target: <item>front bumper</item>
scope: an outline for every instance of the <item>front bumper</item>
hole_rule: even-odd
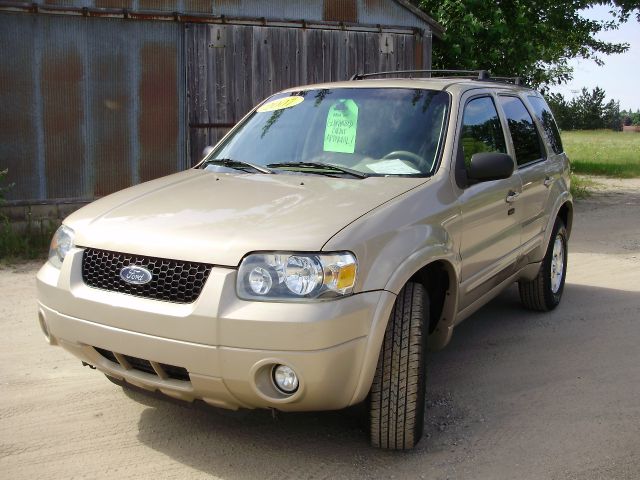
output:
[[[287,411],[323,410],[338,409],[364,400],[370,387],[387,320],[395,298],[392,293],[384,291],[367,292],[332,301],[305,303],[271,303],[242,301],[235,294],[235,269],[214,268],[198,300],[192,304],[182,305],[130,296],[86,287],[81,278],[82,249],[73,249],[59,270],[47,263],[37,275],[39,314],[48,331],[50,342],[61,346],[79,358],[111,376],[149,390],[157,390],[172,397],[190,401],[196,399],[224,408],[275,408]],[[287,364],[296,371],[300,382],[298,390],[290,396],[280,393],[271,382],[271,367],[276,364]],[[165,374],[162,364],[187,370],[188,378],[177,379]],[[154,370],[144,371],[126,361],[126,357],[135,357],[153,365]],[[109,358],[104,355],[105,350],[115,355]]]

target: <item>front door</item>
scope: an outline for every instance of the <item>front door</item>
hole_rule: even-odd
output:
[[[520,176],[514,175],[509,178],[478,183],[461,189],[459,201],[464,226],[460,246],[461,264],[461,292],[459,308],[464,309],[513,273],[520,248],[520,217],[515,200],[522,190]],[[471,97],[464,105],[459,133],[458,161],[465,164],[463,168],[469,167],[471,156],[475,153],[493,151],[507,153],[504,128],[497,111],[494,97],[489,94]]]

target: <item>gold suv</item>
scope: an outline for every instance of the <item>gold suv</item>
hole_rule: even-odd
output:
[[[39,321],[49,343],[59,345],[121,385],[131,385],[187,401],[199,400],[222,408],[269,408],[285,411],[336,410],[365,401],[369,405],[371,442],[376,446],[394,449],[412,448],[423,434],[425,393],[425,350],[445,347],[455,326],[515,281],[525,308],[546,311],[557,307],[563,293],[573,209],[569,186],[569,165],[552,114],[540,93],[513,82],[499,81],[486,75],[427,78],[392,78],[389,73],[355,77],[351,81],[292,88],[271,96],[250,112],[192,169],[129,188],[98,200],[70,215],[54,236],[48,261],[37,274]]]

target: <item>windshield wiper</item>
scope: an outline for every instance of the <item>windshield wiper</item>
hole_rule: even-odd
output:
[[[219,164],[225,167],[243,171],[247,171],[247,166],[261,173],[268,174],[274,174],[275,172],[269,168],[251,163],[243,161],[233,159],[229,158],[222,158],[220,159],[215,159],[207,160],[204,164],[209,164],[214,163]]]
[[[363,179],[369,177],[366,173],[340,166],[330,164],[315,162],[285,162],[281,163],[274,163],[266,165],[271,168],[285,168],[289,167],[298,168],[310,168],[339,173],[348,174]],[[313,172],[311,173],[326,174],[321,172]]]

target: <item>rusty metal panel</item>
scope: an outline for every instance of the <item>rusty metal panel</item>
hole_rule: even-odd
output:
[[[186,145],[183,24],[168,22],[153,22],[26,14],[0,14],[0,112],[0,168],[10,168],[10,181],[17,184],[8,197],[13,201],[51,201],[93,199],[142,181],[168,174],[184,168],[187,162]]]
[[[143,10],[152,10],[171,11],[175,11],[179,10],[178,6],[178,2],[174,0],[138,0],[138,9]]]
[[[357,0],[323,0],[324,7],[323,10],[323,20],[332,21],[356,23],[358,21]]]
[[[167,44],[160,41],[146,43],[142,46],[140,58],[142,69],[140,82],[140,110],[139,125],[140,147],[140,167],[139,174],[141,182],[176,172],[176,159],[180,154],[177,140],[180,134],[179,124],[181,119],[176,115],[178,111],[178,78],[183,77],[177,73],[178,57],[178,47],[177,43]]]
[[[40,0],[34,3],[45,5],[65,6],[79,8],[129,8],[144,11],[155,11],[178,12],[184,14],[197,13],[207,13],[218,16],[277,19],[292,19],[312,21],[322,21],[323,15],[323,0],[273,0],[267,1],[259,0],[131,0],[131,7],[120,4],[129,3],[128,0]]]
[[[8,183],[14,183],[15,187],[6,194],[9,200],[40,197],[39,162],[39,151],[42,147],[37,133],[39,109],[34,92],[39,91],[38,66],[32,60],[32,43],[37,41],[36,23],[33,18],[13,24],[9,15],[0,15],[0,92],[0,170],[8,169]],[[16,34],[18,29],[31,38],[31,43],[23,42]]]
[[[79,43],[75,44],[64,41],[66,32],[57,28],[49,22],[45,27],[44,35],[47,40],[42,59],[42,69],[40,79],[43,109],[43,120],[45,135],[45,174],[47,182],[46,194],[48,198],[69,198],[82,197],[87,194],[83,187],[84,174],[85,132],[83,127],[85,113],[84,94],[83,90],[85,77],[83,54],[80,50],[83,45]]]
[[[288,28],[274,28],[258,26],[189,24],[185,31],[188,101],[189,149],[192,164],[199,160],[204,147],[219,140],[229,128],[256,104],[274,92],[294,86],[321,82],[345,80],[355,73],[414,68],[418,57],[415,52],[416,43],[414,35],[384,33],[395,48],[381,49],[381,33],[355,31]]]
[[[215,0],[184,0],[184,8],[185,12],[196,13],[212,13],[213,11]]]
[[[133,0],[95,0],[95,7],[100,8],[123,8],[132,9],[134,4]]]
[[[301,19],[317,21],[322,21],[323,7],[321,0],[274,0],[264,1],[256,0],[252,1],[220,0],[215,0],[213,14],[218,15],[259,18],[263,17],[269,19]]]
[[[131,166],[132,158],[131,154],[135,131],[131,129],[132,123],[129,119],[135,99],[135,92],[128,83],[136,77],[133,66],[136,59],[131,57],[131,51],[123,41],[109,41],[109,25],[98,24],[93,26],[95,34],[109,43],[109,48],[93,48],[89,63],[89,102],[93,127],[90,131],[91,154],[93,159],[92,195],[101,196],[126,187],[132,184]],[[126,30],[122,33],[134,33]],[[130,26],[122,26],[126,29]]]
[[[357,0],[358,6],[358,21],[363,24],[400,25],[414,27],[422,29],[430,30],[429,25],[421,19],[395,1],[391,0]]]
[[[32,3],[28,2],[22,4],[33,10],[33,5],[52,6],[58,8],[68,7],[76,9],[75,14],[82,14],[81,9],[87,9],[87,15],[101,14],[94,9],[126,9],[137,12],[176,13],[187,16],[207,14],[232,18],[263,19],[274,21],[295,20],[303,20],[307,22],[321,22],[326,21],[356,23],[372,26],[381,25],[424,29],[428,33],[435,27],[440,33],[440,27],[431,19],[406,0],[224,0],[40,0]]]

